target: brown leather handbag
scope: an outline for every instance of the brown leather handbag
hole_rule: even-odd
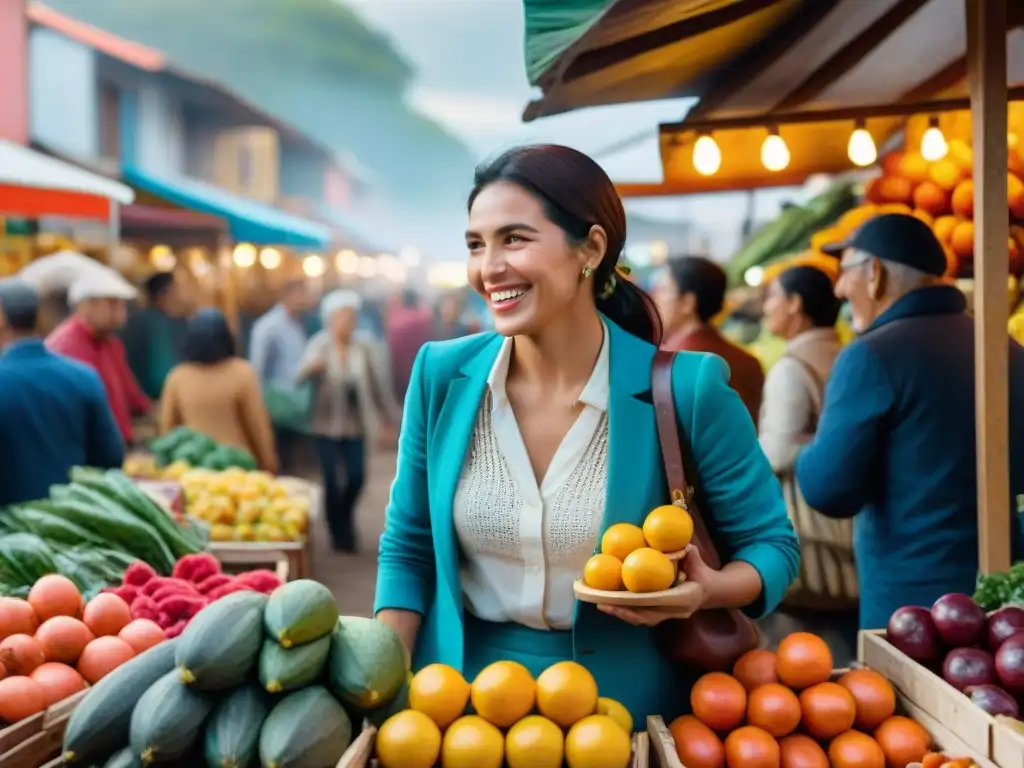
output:
[[[654,627],[662,653],[673,662],[692,670],[703,671],[728,671],[743,653],[758,647],[761,636],[754,621],[737,609],[700,610],[687,619],[666,621]],[[684,455],[692,455],[679,428],[672,386],[672,368],[676,352],[660,350],[655,354],[652,371],[652,394],[662,455],[672,503],[686,510],[693,519],[694,529],[692,543],[699,551],[705,563],[716,570],[722,567],[721,559],[703,516],[693,500],[694,487],[688,484]]]

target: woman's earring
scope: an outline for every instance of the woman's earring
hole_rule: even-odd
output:
[[[585,266],[582,270],[582,278],[585,279],[590,278],[594,273],[594,269],[589,266]]]

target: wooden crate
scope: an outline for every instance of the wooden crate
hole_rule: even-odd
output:
[[[1024,768],[1024,734],[1010,725],[1011,719],[998,715],[992,728],[992,749],[991,756],[993,761],[1001,768]]]
[[[305,575],[300,565],[303,561],[304,546],[293,542],[254,543],[224,542],[210,542],[209,551],[221,564],[224,571],[228,573],[237,573],[258,569],[266,569],[274,571],[283,583],[296,578],[301,578]]]
[[[887,678],[896,690],[901,707],[928,730],[943,751],[955,756],[969,756],[975,759],[982,768],[990,768],[998,763],[1003,768],[1012,768],[998,761],[993,751],[993,734],[996,720],[971,702],[968,698],[940,677],[904,654],[887,641],[883,630],[860,631],[858,643],[858,659],[865,666],[875,670]],[[1017,763],[1024,768],[1024,758]]]
[[[83,691],[53,705],[43,712],[0,730],[0,768],[35,768],[55,758],[60,765],[60,754],[65,728],[72,712],[87,691]]]

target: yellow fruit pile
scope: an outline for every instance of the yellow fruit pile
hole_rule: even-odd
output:
[[[186,503],[187,513],[210,524],[211,539],[215,541],[274,542],[303,540],[308,529],[309,501],[308,497],[292,495],[289,486],[268,473],[235,469],[219,471],[200,469],[192,469],[182,475],[180,479]]]
[[[382,768],[489,768],[561,768],[565,763],[571,768],[627,768],[631,759],[632,720],[627,710],[615,700],[599,697],[597,685],[591,673],[574,661],[554,663],[535,680],[527,669],[515,661],[498,661],[482,670],[470,686],[458,671],[444,664],[428,665],[413,677],[409,687],[409,709],[393,715],[382,724],[375,740],[376,757]],[[465,714],[470,702],[476,714]]]
[[[662,505],[649,512],[642,528],[628,523],[614,524],[607,529],[601,539],[601,552],[591,557],[585,565],[583,582],[592,589],[611,591],[627,590],[636,593],[648,593],[671,588],[676,581],[677,565],[667,554],[679,552],[688,546],[693,536],[693,520],[686,511],[676,505]]]

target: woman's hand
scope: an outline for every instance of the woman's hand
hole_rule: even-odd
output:
[[[720,573],[711,568],[704,562],[696,548],[690,544],[679,565],[686,577],[684,584],[691,586],[666,599],[665,603],[656,607],[631,608],[617,605],[597,605],[600,611],[633,625],[653,627],[668,619],[686,619],[705,606],[716,592],[716,586]]]

